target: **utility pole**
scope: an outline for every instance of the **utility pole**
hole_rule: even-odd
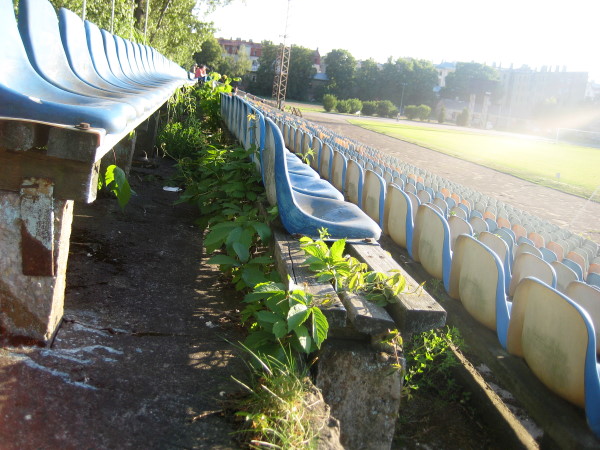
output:
[[[278,56],[275,62],[275,74],[273,86],[272,97],[276,102],[278,109],[283,109],[285,101],[288,78],[289,67],[291,47],[286,45],[287,32],[290,10],[290,6],[291,0],[288,0],[285,28],[283,38],[283,42],[281,45]]]

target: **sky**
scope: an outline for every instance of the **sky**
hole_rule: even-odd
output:
[[[436,64],[445,61],[479,62],[504,67],[528,65],[532,69],[566,67],[567,71],[589,72],[589,79],[600,83],[600,0],[502,0],[493,2],[489,0],[362,0],[233,0],[231,4],[204,16],[202,20],[214,22],[217,37],[247,40],[282,42],[285,32],[286,14],[290,4],[286,43],[318,49],[323,56],[333,49],[346,49],[358,60],[372,58],[381,64],[389,58],[410,57],[429,60]]]

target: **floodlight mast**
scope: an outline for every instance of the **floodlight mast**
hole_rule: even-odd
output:
[[[275,74],[273,86],[272,97],[276,102],[278,110],[284,108],[286,93],[288,77],[291,47],[286,45],[287,34],[291,0],[288,0],[285,28],[283,38],[283,42],[280,47],[278,56],[275,62]]]

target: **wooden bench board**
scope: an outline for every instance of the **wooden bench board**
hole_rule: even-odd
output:
[[[315,296],[329,300],[320,306],[321,310],[327,318],[331,328],[345,328],[347,319],[347,312],[330,283],[318,283],[313,274],[305,265],[306,258],[298,240],[292,238],[282,230],[273,229],[274,245],[274,253],[278,272],[280,274],[284,284],[288,285],[288,275],[293,283],[303,287],[306,292]]]
[[[444,326],[446,319],[446,311],[423,289],[419,285],[379,244],[360,242],[352,242],[349,246],[350,253],[362,262],[366,263],[372,270],[387,273],[393,270],[398,270],[406,280],[406,289],[396,297],[397,302],[389,305],[385,308],[395,321],[402,334],[412,334]]]

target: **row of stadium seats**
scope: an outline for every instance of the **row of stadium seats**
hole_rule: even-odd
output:
[[[553,259],[539,230],[544,222],[525,213],[518,215],[533,230],[526,232],[498,219],[498,210],[517,215],[516,209],[487,200],[484,196],[464,198],[466,193],[449,184],[437,191],[431,185],[427,186],[423,171],[390,178],[384,170],[367,157],[360,157],[348,150],[348,141],[332,133],[328,138],[323,128],[311,129],[311,125],[256,102],[249,106],[255,114],[263,112],[277,123],[285,144],[291,152],[302,156],[315,171],[339,190],[347,200],[357,205],[432,276],[441,280],[450,296],[459,300],[474,318],[497,333],[500,344],[512,354],[524,358],[532,370],[548,388],[562,397],[585,409],[589,425],[596,435],[600,437],[600,367],[597,363],[600,339],[595,330],[600,330],[600,290],[581,281],[581,277],[569,267],[567,257]],[[597,255],[597,247],[563,232],[564,240],[569,240]],[[239,133],[244,137],[244,130],[252,128],[252,122],[241,120]],[[261,138],[245,140],[248,149],[254,143],[260,148]],[[555,369],[557,364],[568,365],[559,374]],[[551,232],[562,232],[558,228],[550,227]],[[565,375],[570,383],[563,383]]]

